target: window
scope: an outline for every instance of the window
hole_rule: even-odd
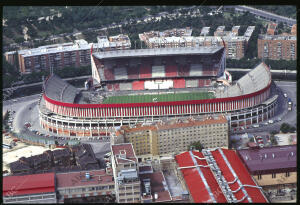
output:
[[[276,178],[276,173],[272,173],[272,178]]]
[[[262,178],[261,174],[258,174],[260,175],[256,175],[258,176],[258,180],[261,180]]]
[[[290,176],[290,172],[286,172],[285,176],[288,177]]]

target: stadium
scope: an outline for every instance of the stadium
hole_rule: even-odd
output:
[[[85,82],[86,89],[77,89],[55,75],[50,75],[44,82],[43,94],[39,104],[40,125],[45,129],[50,132],[77,140],[87,139],[109,141],[109,136],[114,127],[126,124],[146,123],[173,118],[197,116],[218,113],[225,113],[228,117],[231,129],[234,130],[266,120],[274,115],[278,96],[272,93],[272,84],[270,70],[264,63],[259,64],[248,73],[235,82],[231,82],[231,76],[226,70],[225,48],[219,46],[203,47],[189,47],[123,50],[95,52],[91,49],[92,78]]]

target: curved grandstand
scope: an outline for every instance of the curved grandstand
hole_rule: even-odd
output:
[[[232,85],[216,87],[211,85],[218,77],[223,76],[225,63],[224,48],[214,47],[209,50],[201,48],[155,49],[149,49],[101,52],[92,55],[93,84],[101,89],[96,91],[80,91],[53,74],[45,82],[44,94],[40,104],[40,121],[42,126],[49,131],[62,135],[81,138],[86,137],[101,137],[108,134],[111,128],[125,124],[160,120],[164,118],[180,117],[216,113],[228,113],[232,128],[254,123],[265,120],[274,115],[276,96],[270,99],[271,76],[269,69],[263,62]],[[200,80],[210,80],[208,84],[199,84]],[[210,69],[210,77],[204,73]],[[176,87],[178,81],[182,81],[180,86]],[[181,68],[187,68],[183,73]]]

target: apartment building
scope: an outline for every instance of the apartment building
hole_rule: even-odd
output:
[[[104,202],[106,198],[108,198],[107,202],[114,202],[114,184],[113,173],[111,167],[106,169],[94,170],[86,171],[82,171],[63,173],[57,173],[56,176],[58,199],[58,203],[63,203],[82,202],[82,198],[86,198],[86,200],[91,201],[97,199],[100,203],[102,199]],[[112,201],[108,200],[111,199]]]
[[[156,31],[145,32],[141,34],[139,34],[139,37],[141,41],[145,41],[145,43],[148,39],[156,37],[173,37],[171,36],[178,37],[186,37],[191,36],[192,32],[192,29],[190,27],[186,27],[186,28],[177,29],[177,28],[172,29],[163,31],[162,32]]]
[[[297,40],[295,35],[259,35],[258,40],[258,58],[262,59],[260,58],[275,60],[296,60],[297,56]]]
[[[65,149],[49,150],[45,151],[44,153],[26,158],[27,157],[22,157],[17,161],[13,162],[9,164],[10,172],[15,175],[16,174],[20,175],[38,173],[44,172],[61,171],[70,171],[74,169],[77,170],[91,170],[100,168],[99,163],[97,160],[90,144],[83,144],[81,145],[73,146]]]
[[[216,117],[211,116],[203,119],[190,119],[171,121],[143,126],[138,124],[136,127],[122,126],[118,132],[118,136],[115,136],[116,140],[123,138],[125,143],[132,143],[134,149],[137,155],[158,155],[179,152],[186,151],[191,143],[198,141],[200,141],[204,147],[208,148],[221,147],[228,147],[228,122],[224,114]]]
[[[107,36],[99,36],[97,37],[98,43],[98,49],[103,50],[117,50],[130,49],[131,47],[131,43],[129,38],[128,35],[119,34],[119,35],[114,36],[110,36],[108,39]]]
[[[56,203],[57,201],[56,196],[55,173],[46,173],[44,174],[39,174],[19,176],[9,176],[3,177],[3,203],[11,203],[15,204],[24,203],[30,204],[39,203]]]
[[[38,48],[23,50],[18,51],[18,56],[20,72],[25,73],[29,73],[33,71],[47,70],[51,68],[55,69],[60,68],[71,66],[77,67],[81,66],[90,65],[90,52],[91,44],[88,44],[85,40],[81,39],[82,40],[75,40],[73,44],[73,42],[61,44],[57,44],[38,47]]]
[[[223,36],[224,34],[225,26],[218,26],[215,32],[214,31],[214,36]]]
[[[131,143],[125,143],[123,144],[111,145],[112,155],[111,160],[113,171],[114,178],[115,182],[116,202],[119,203],[137,203],[141,202],[141,183],[138,174],[138,161]]]
[[[297,24],[294,24],[291,29],[291,35],[295,35],[296,37],[297,33]]]
[[[200,36],[205,36],[209,34],[210,28],[211,27],[203,27],[201,30]]]
[[[275,35],[276,27],[277,29],[277,24],[275,23],[269,23],[268,26],[267,31],[267,35]]]
[[[255,26],[249,26],[243,36],[238,36],[238,31],[241,26],[234,26],[231,31],[224,31],[225,26],[219,26],[215,32],[214,31],[214,36],[206,36],[209,32],[209,27],[203,27],[199,37],[187,36],[163,36],[158,34],[152,33],[148,35],[143,34],[139,34],[140,40],[144,42],[148,48],[173,47],[188,47],[209,46],[223,46],[223,39],[226,47],[226,57],[230,59],[240,59],[244,57],[247,48],[248,42],[253,33],[255,29]]]
[[[4,53],[4,56],[6,60],[9,64],[14,65],[16,61],[17,55],[16,51],[12,51]]]

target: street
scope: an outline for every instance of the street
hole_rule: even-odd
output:
[[[291,125],[296,127],[297,126],[296,122],[297,118],[296,109],[297,96],[296,89],[296,82],[286,81],[275,81],[275,83],[279,89],[279,90],[276,91],[279,93],[278,104],[275,116],[270,120],[281,118],[281,121],[273,123],[273,124],[264,125],[257,128],[246,129],[242,131],[237,133],[237,134],[242,133],[249,133],[261,135],[266,135],[270,133],[270,132],[274,130],[279,131],[282,123],[287,123]],[[290,97],[293,103],[293,110],[288,112],[287,108],[287,99]],[[286,98],[282,95],[285,93],[287,94],[287,98]],[[266,122],[263,122],[259,124],[261,125]]]

